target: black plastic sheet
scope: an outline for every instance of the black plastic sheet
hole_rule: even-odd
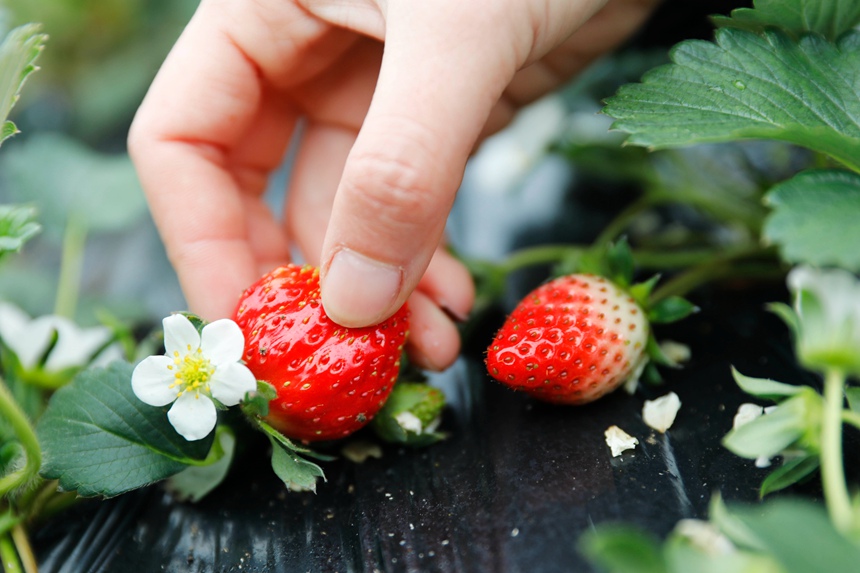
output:
[[[796,369],[785,327],[762,309],[764,302],[783,295],[779,292],[763,296],[724,291],[708,297],[702,312],[659,334],[690,344],[693,360],[682,370],[666,372],[667,383],[630,396],[621,391],[584,408],[551,406],[505,389],[485,376],[479,355],[467,356],[435,382],[445,389],[451,403],[442,425],[451,439],[422,451],[386,446],[383,457],[357,464],[344,460],[323,464],[329,481],[321,483],[317,494],[288,492],[270,470],[262,443],[242,453],[230,478],[199,504],[177,502],[160,485],[105,501],[89,501],[37,531],[35,542],[43,572],[257,571],[262,572],[488,571],[544,573],[591,570],[576,548],[580,534],[599,522],[625,521],[664,536],[680,518],[705,517],[709,498],[717,492],[727,501],[756,502],[760,481],[768,471],[725,450],[720,444],[740,403],[748,400],[735,386],[729,370],[732,364],[747,374],[816,385],[814,378]],[[683,403],[674,426],[663,436],[648,428],[641,419],[643,396],[655,397],[674,390]],[[635,450],[613,459],[602,433],[614,423],[641,440]]]

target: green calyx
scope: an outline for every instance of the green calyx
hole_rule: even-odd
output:
[[[385,404],[372,421],[371,427],[380,438],[387,442],[421,447],[429,445],[446,437],[444,433],[436,431],[445,403],[445,397],[441,390],[423,383],[407,382],[399,382],[395,386]]]

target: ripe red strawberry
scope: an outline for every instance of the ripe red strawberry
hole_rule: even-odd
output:
[[[582,404],[592,401],[614,390],[626,381],[643,360],[649,333],[649,325],[644,312],[630,295],[605,278],[592,275],[575,274],[556,279],[539,287],[526,296],[509,316],[489,347],[486,362],[489,373],[497,380],[514,389],[524,391],[539,399],[555,403]]]
[[[399,372],[401,353],[408,331],[408,311],[405,304],[395,315],[374,327],[348,328],[337,325],[326,315],[320,302],[319,273],[315,267],[288,265],[271,272],[245,291],[238,304],[235,319],[245,335],[246,343],[244,358],[248,367],[259,380],[267,381],[275,387],[278,396],[269,403],[268,423],[289,437],[309,441],[342,438],[367,424],[386,401]]]

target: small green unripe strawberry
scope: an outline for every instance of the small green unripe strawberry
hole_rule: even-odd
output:
[[[386,441],[413,446],[427,446],[445,437],[443,433],[436,432],[445,404],[445,397],[441,390],[426,384],[410,382],[398,382],[389,396],[384,406],[377,414],[372,423],[372,427],[379,437]]]

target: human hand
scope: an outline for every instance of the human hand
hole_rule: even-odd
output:
[[[490,2],[371,0],[204,0],[164,64],[137,114],[129,136],[129,147],[156,222],[192,310],[209,319],[229,316],[241,291],[266,272],[290,259],[290,244],[298,248],[309,263],[321,266],[323,307],[337,323],[358,327],[386,319],[409,297],[412,317],[409,353],[420,366],[443,369],[457,357],[459,342],[454,320],[468,315],[475,294],[467,270],[440,246],[445,223],[469,155],[479,140],[507,124],[517,108],[551,91],[605,51],[620,43],[644,20],[657,0],[582,0],[498,0]],[[301,118],[305,119],[283,221],[267,208],[262,197],[269,175],[280,163]]]

